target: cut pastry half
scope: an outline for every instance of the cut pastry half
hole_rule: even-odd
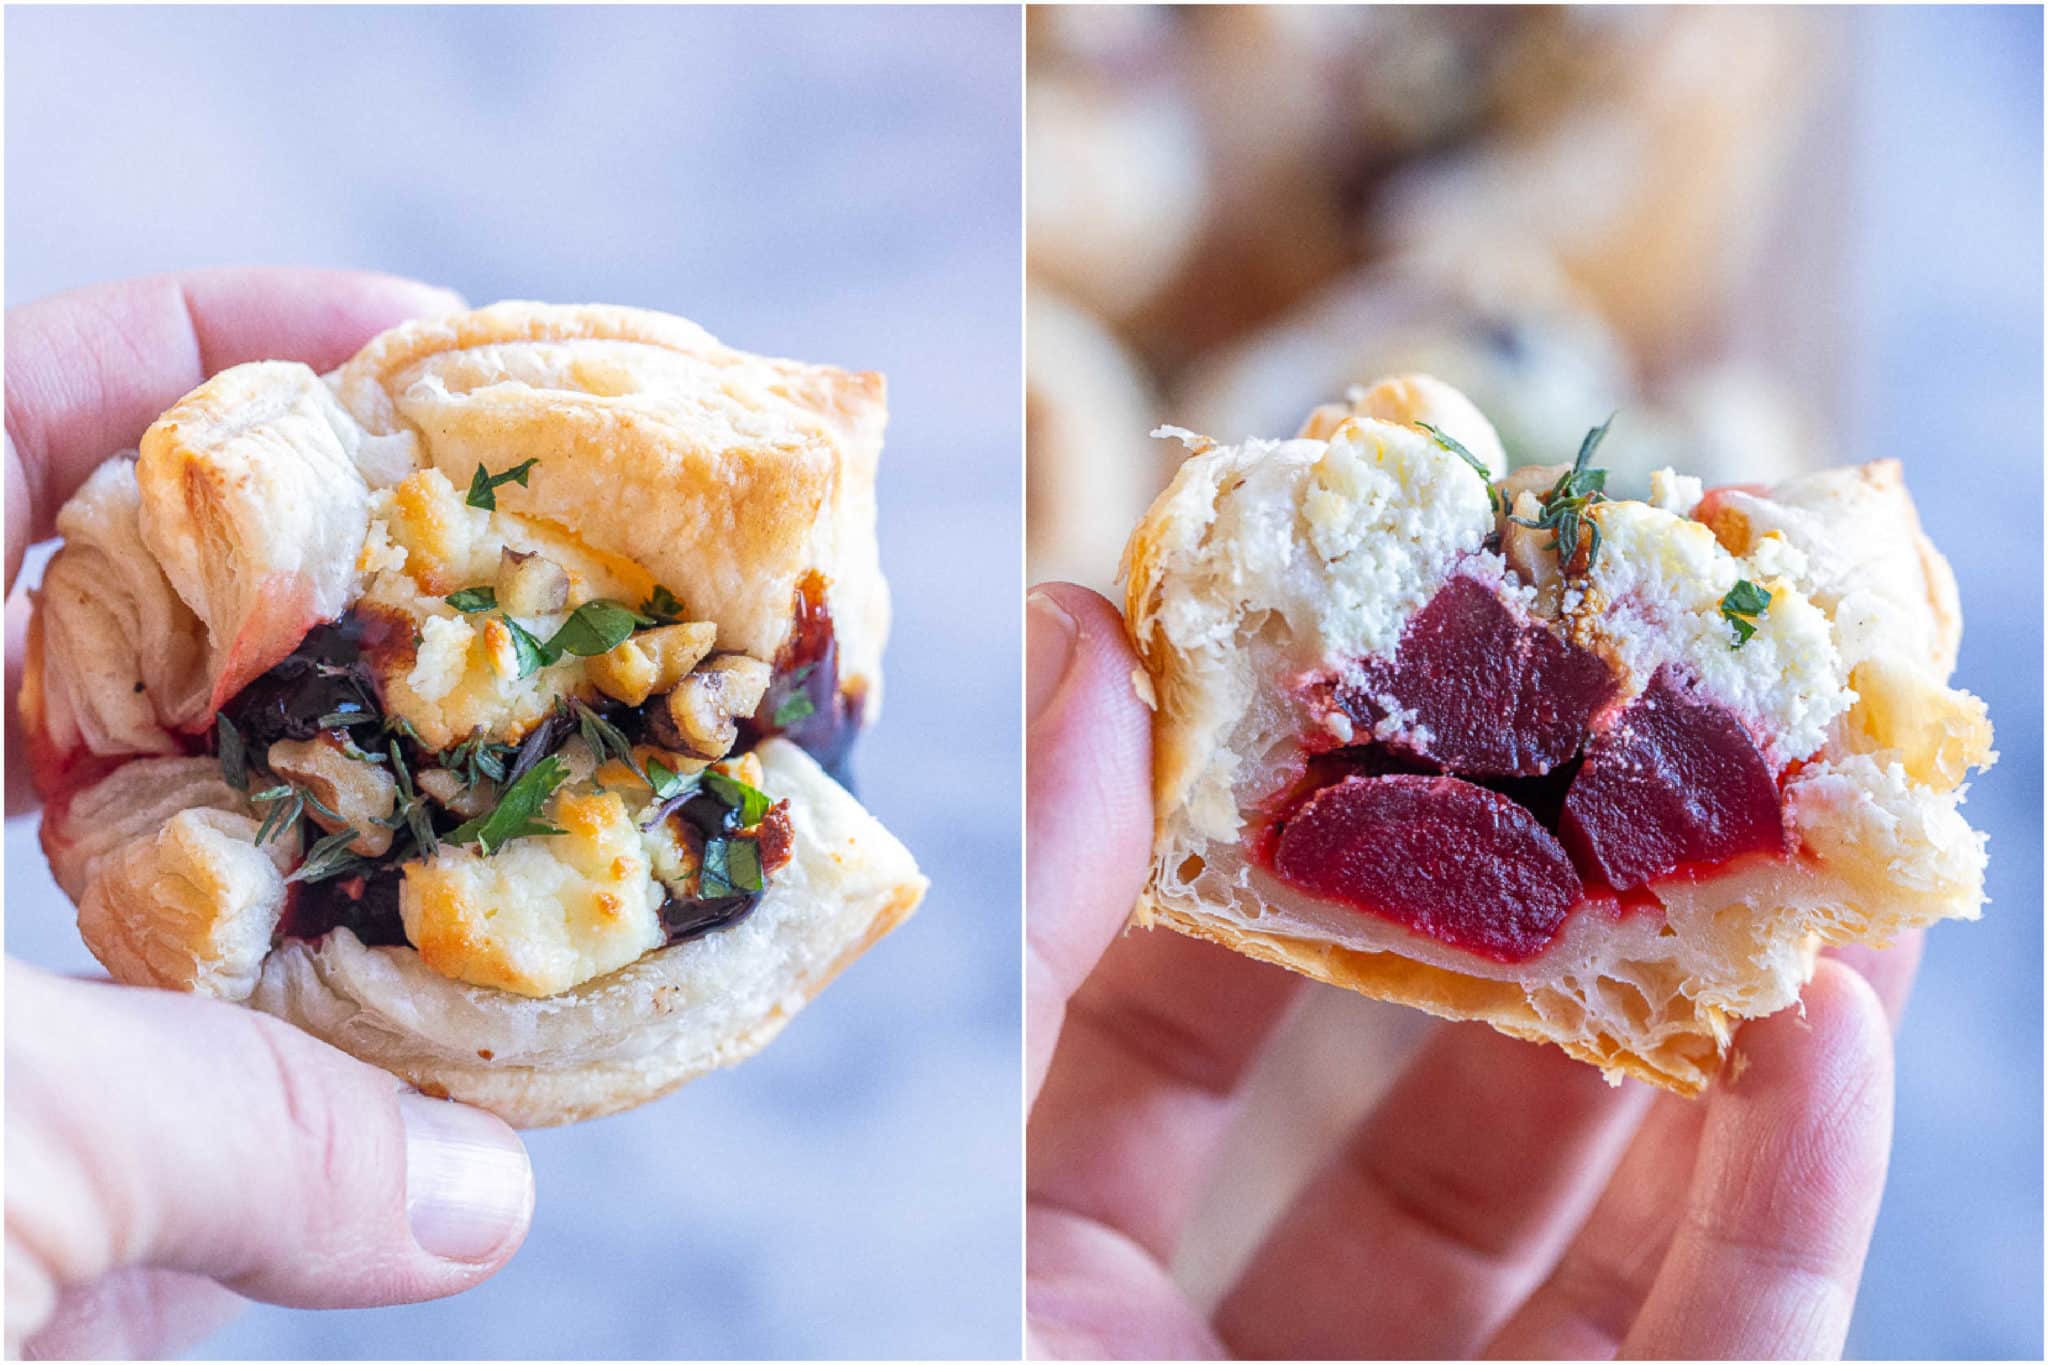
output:
[[[1646,503],[1606,498],[1594,430],[1572,464],[1502,473],[1501,448],[1485,418],[1456,391],[1423,376],[1388,380],[1313,415],[1298,438],[1225,447],[1179,431],[1193,453],[1138,527],[1127,552],[1127,621],[1155,690],[1156,847],[1138,917],[1367,994],[1558,1046],[1605,1071],[1696,1094],[1723,1065],[1735,1025],[1794,1004],[1824,944],[1877,943],[1945,918],[1976,918],[1984,899],[1985,842],[1961,814],[1967,774],[1994,761],[1985,706],[1949,684],[1961,628],[1949,567],[1923,535],[1896,462],[1884,461],[1756,486],[1712,488],[1664,470]]]
[[[243,364],[214,377],[161,416],[134,454],[110,459],[68,503],[33,613],[22,705],[45,809],[41,840],[92,950],[118,980],[212,995],[274,1013],[426,1090],[482,1105],[523,1126],[566,1122],[627,1108],[753,1053],[844,966],[912,912],[926,886],[911,856],[834,777],[879,707],[888,600],[875,549],[874,475],[885,415],[881,377],[746,355],[677,318],[632,309],[509,303],[389,331],[329,376],[287,363]]]

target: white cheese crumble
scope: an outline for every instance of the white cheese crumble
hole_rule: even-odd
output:
[[[1775,765],[1806,757],[1822,746],[1830,726],[1855,700],[1836,652],[1830,618],[1797,587],[1798,552],[1779,542],[1752,560],[1730,555],[1707,527],[1639,502],[1612,502],[1593,508],[1603,541],[1586,578],[1590,592],[1582,625],[1626,672],[1624,695],[1640,693],[1660,665],[1676,661],[1690,671],[1706,692],[1752,725]],[[1733,627],[1720,610],[1722,599],[1743,578],[1772,593],[1768,609],[1753,619],[1755,634],[1737,648]]]
[[[436,469],[425,469],[374,495],[361,567],[371,576],[359,606],[411,625],[417,643],[411,651],[371,656],[387,710],[411,723],[424,745],[438,751],[461,741],[479,728],[500,741],[515,742],[565,696],[594,697],[585,659],[571,655],[522,676],[516,642],[500,611],[461,613],[444,598],[463,589],[496,585],[504,552],[543,555],[566,571],[569,592],[561,610],[512,618],[538,641],[551,637],[578,604],[603,597],[637,606],[653,588],[652,577],[635,564],[590,548],[568,532],[538,519],[467,506],[465,495]]]
[[[563,834],[518,838],[490,855],[444,843],[432,858],[406,865],[399,907],[407,936],[430,968],[454,979],[534,997],[552,995],[619,968],[666,942],[659,911],[663,897],[648,851],[619,793],[563,790],[547,805],[545,818]]]
[[[1415,429],[1362,419],[1344,422],[1330,440],[1252,441],[1235,447],[1212,447],[1190,458],[1165,498],[1182,541],[1168,548],[1159,620],[1169,638],[1184,649],[1227,644],[1240,614],[1277,611],[1301,634],[1312,626],[1323,666],[1347,667],[1363,657],[1391,653],[1409,616],[1429,599],[1460,561],[1476,553],[1494,525],[1484,481],[1473,469]]]

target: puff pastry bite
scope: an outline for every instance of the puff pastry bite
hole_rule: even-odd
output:
[[[912,912],[926,886],[911,856],[835,779],[859,730],[878,714],[889,603],[875,548],[874,476],[885,416],[882,377],[747,355],[676,317],[623,308],[508,303],[388,331],[328,376],[285,362],[238,365],[191,392],[81,488],[58,522],[65,538],[36,597],[22,705],[46,806],[41,838],[90,948],[119,980],[215,995],[279,1015],[426,1090],[483,1105],[524,1126],[566,1122],[627,1108],[755,1051],[839,970]]]
[[[1375,996],[1559,1046],[1606,1071],[1694,1094],[1717,1074],[1737,1022],[1793,1004],[1823,944],[1877,943],[1944,918],[1975,918],[1984,899],[1985,842],[1961,814],[1966,775],[1994,760],[1986,708],[1949,684],[1961,628],[1948,566],[1923,535],[1895,461],[1714,490],[1665,470],[1647,503],[1605,499],[1593,434],[1574,464],[1501,475],[1499,444],[1483,415],[1448,385],[1413,377],[1379,382],[1350,405],[1319,409],[1298,438],[1223,447],[1183,432],[1194,453],[1136,530],[1128,550],[1127,622],[1155,687],[1156,849],[1137,917]]]

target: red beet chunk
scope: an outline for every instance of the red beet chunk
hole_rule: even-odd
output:
[[[1272,870],[1285,882],[1308,893],[1387,918],[1444,943],[1506,962],[1527,961],[1547,948],[1582,893],[1582,883],[1563,847],[1530,813],[1503,795],[1455,778],[1414,775],[1351,777],[1314,793],[1286,823],[1273,850]]]
[[[1688,864],[1717,864],[1745,853],[1785,851],[1786,835],[1780,795],[1770,767],[1752,736],[1726,708],[1702,696],[1684,676],[1667,665],[1658,670],[1647,689],[1588,744],[1585,760],[1565,798],[1560,833],[1582,869],[1620,891],[1640,886]]]
[[[1539,623],[1513,611],[1495,592],[1469,577],[1452,578],[1408,624],[1393,664],[1370,664],[1365,688],[1347,690],[1346,708],[1372,726],[1387,715],[1379,699],[1387,696],[1415,718],[1404,733],[1391,736],[1388,742],[1454,772],[1481,777],[1524,777],[1541,775],[1578,754],[1592,718],[1617,692],[1607,663],[1590,652],[1572,646]]]

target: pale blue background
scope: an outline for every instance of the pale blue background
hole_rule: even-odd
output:
[[[919,915],[850,970],[757,1059],[629,1115],[530,1136],[540,1198],[531,1238],[508,1270],[477,1292],[440,1304],[356,1313],[256,1309],[207,1349],[249,1357],[1015,1356],[1021,1308],[1017,692],[1020,552],[1020,21],[1015,10],[10,10],[6,18],[6,296],[9,304],[108,277],[213,263],[296,262],[374,266],[447,282],[479,302],[507,296],[634,303],[686,314],[738,346],[887,372],[892,414],[880,488],[883,557],[897,594],[886,715],[856,760],[865,798],[919,856],[935,887]],[[89,967],[23,821],[8,828],[7,949],[41,963]]]
[[[1956,568],[1967,624],[1957,680],[1989,701],[2000,764],[1972,786],[1967,814],[1991,835],[1990,903],[1980,924],[1936,927],[1898,1045],[1900,1085],[1891,1176],[1848,1349],[1865,1357],[2042,1357],[2042,718],[2043,270],[2042,19],[2040,9],[1908,9],[1860,12],[1852,17],[1859,132],[1846,154],[1856,186],[1850,247],[1852,401],[1840,416],[1847,447],[1859,457],[1902,457],[1927,530]]]

